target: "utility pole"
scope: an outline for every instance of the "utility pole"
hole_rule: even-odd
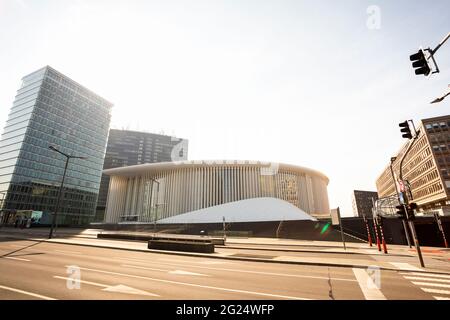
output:
[[[418,239],[413,220],[414,214],[413,203],[410,204],[408,197],[407,192],[400,190],[404,193],[403,198],[404,202],[402,204],[404,208],[413,239],[421,266],[425,267]],[[420,132],[416,130],[414,124],[412,120],[408,120],[398,125],[403,128],[400,132],[408,132],[402,135],[406,138],[412,139],[401,159],[400,164],[399,175],[399,179],[403,184],[403,162],[414,144],[417,140]],[[405,127],[404,126],[405,123],[411,122],[414,130],[414,135],[413,138],[410,130],[409,126]],[[409,132],[405,130],[408,128]]]

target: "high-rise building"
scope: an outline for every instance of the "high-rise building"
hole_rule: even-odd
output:
[[[103,168],[107,169],[140,164],[186,160],[188,155],[188,140],[160,134],[126,130],[111,129],[109,134],[104,164]],[[103,175],[101,181],[99,196],[97,207],[97,221],[102,221],[105,210],[110,179],[108,175]]]
[[[356,217],[361,217],[365,216],[368,218],[372,218],[372,209],[374,201],[378,200],[378,196],[377,192],[372,191],[368,191],[354,190],[352,194],[352,205],[355,218]]]
[[[419,128],[419,134],[417,139],[409,152],[403,162],[403,179],[409,183],[413,200],[419,207],[419,214],[430,214],[435,212],[441,215],[450,215],[450,115],[438,117],[423,119]],[[396,195],[395,185],[393,180],[399,178],[399,169],[401,160],[409,145],[414,140],[409,140],[402,147],[392,164],[394,177],[392,175],[389,164],[385,169],[376,182],[378,193],[380,198],[385,197]]]
[[[20,214],[31,214],[43,223],[49,223],[51,215],[55,210],[58,193],[61,183],[66,162],[66,157],[50,149],[50,145],[69,155],[86,157],[86,159],[70,159],[65,177],[58,214],[58,224],[83,224],[93,219],[97,200],[110,121],[112,104],[94,93],[50,67],[46,66],[24,77],[8,117],[0,143],[0,191],[3,195],[3,211],[4,221],[13,219]]]

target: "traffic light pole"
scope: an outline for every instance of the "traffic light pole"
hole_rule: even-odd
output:
[[[407,195],[405,194],[404,200],[405,199],[404,207],[408,221],[408,222],[413,239],[418,255],[420,263],[423,268],[425,267],[418,239],[416,232],[414,223],[410,218],[408,212],[408,206],[409,200]],[[412,141],[403,155],[401,160],[400,163],[400,170],[399,177],[400,181],[403,181],[403,175],[402,171],[403,167],[403,162],[417,139],[419,134],[420,133],[414,129],[415,131],[415,136],[414,136]]]
[[[450,38],[450,31],[444,38],[437,46],[437,47],[433,50],[432,51],[433,56],[439,48]]]
[[[397,181],[396,183],[393,171],[393,167],[392,166],[394,160],[395,162],[395,158],[391,158],[390,167],[392,178],[396,192],[398,200],[399,205],[400,203],[400,196],[399,191],[397,185]],[[411,243],[407,226],[405,221],[403,219],[402,221],[403,226],[405,234],[405,235],[409,248],[412,248]]]

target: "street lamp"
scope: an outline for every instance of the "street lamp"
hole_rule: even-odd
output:
[[[151,178],[152,181],[156,183],[157,183],[157,188],[156,205],[156,209],[154,221],[154,232],[156,232],[156,222],[158,217],[159,201],[159,193],[160,181],[156,180],[155,178]]]
[[[57,213],[59,209],[60,200],[62,192],[64,182],[67,169],[68,165],[70,159],[87,159],[86,157],[82,157],[69,155],[61,151],[54,147],[54,146],[50,145],[49,148],[51,150],[57,152],[66,157],[66,161],[63,176],[58,194],[55,210],[53,217],[50,231],[49,235],[49,239],[51,239],[53,235],[53,233],[54,227],[56,223]]]

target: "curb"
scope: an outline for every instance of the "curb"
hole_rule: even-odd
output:
[[[366,253],[352,252],[330,251],[311,250],[291,249],[286,249],[259,248],[249,247],[231,246],[227,245],[223,246],[221,245],[217,245],[217,247],[223,248],[228,249],[226,248],[233,249],[244,249],[251,250],[270,251],[291,252],[302,252],[319,253],[340,254],[344,254],[365,255],[379,255],[377,254]],[[391,254],[390,252],[389,256],[413,257],[415,257],[413,255],[403,254]]]

